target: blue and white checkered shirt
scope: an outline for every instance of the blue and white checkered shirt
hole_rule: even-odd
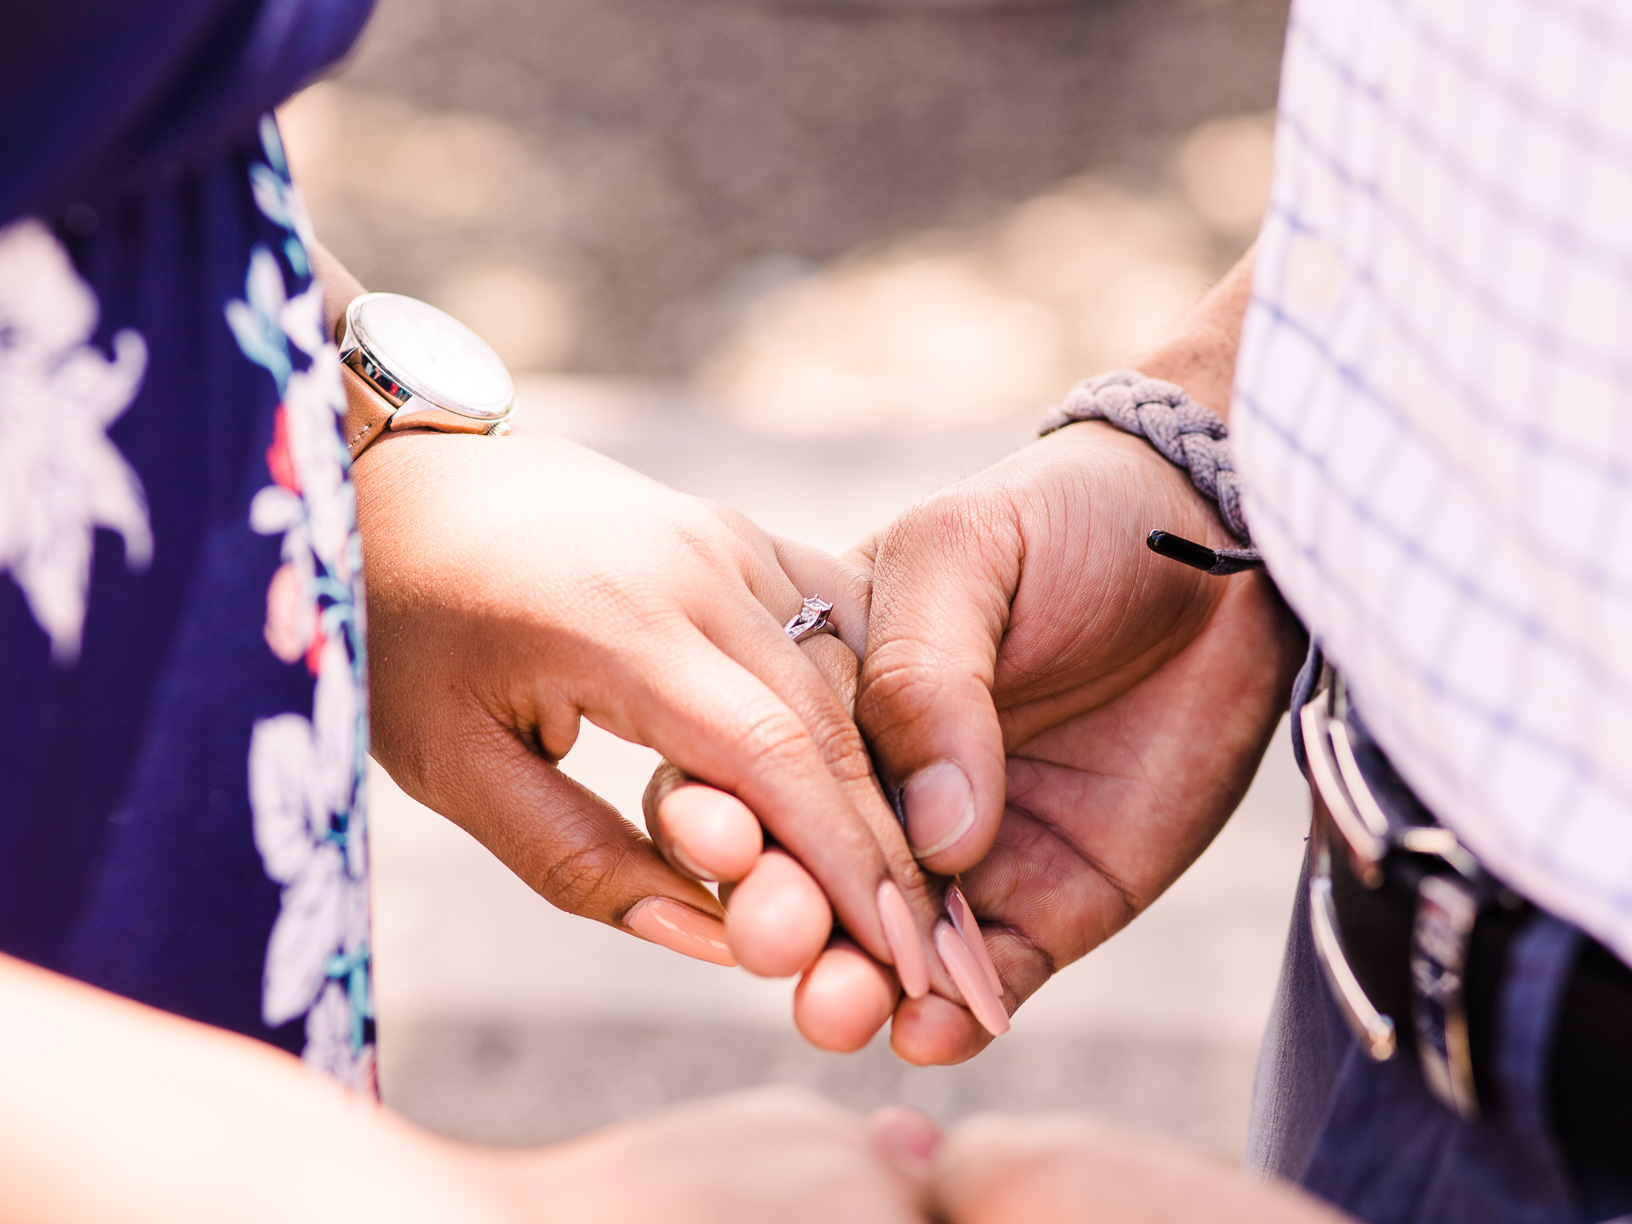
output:
[[[1307,0],[1294,8],[1284,67],[1272,201],[1262,234],[1231,415],[1251,527],[1285,596],[1347,674],[1374,733],[1420,796],[1509,884],[1632,958],[1632,7],[1606,0]]]

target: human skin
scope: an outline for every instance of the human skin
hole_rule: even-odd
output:
[[[218,1224],[323,1224],[385,1219],[400,1224],[610,1224],[656,1218],[676,1224],[759,1224],[770,1219],[798,1224],[918,1224],[937,1132],[927,1118],[897,1110],[876,1117],[870,1124],[810,1095],[783,1089],[745,1093],[648,1115],[548,1148],[501,1150],[460,1145],[420,1130],[372,1102],[351,1096],[292,1057],[249,1039],[160,1012],[0,955],[0,1218],[40,1224]]]
[[[954,873],[981,924],[1011,1012],[1055,972],[1097,947],[1150,905],[1212,841],[1248,787],[1281,712],[1305,645],[1302,632],[1262,573],[1213,578],[1149,552],[1143,539],[1156,526],[1219,548],[1233,544],[1210,504],[1146,442],[1095,421],[1067,426],[918,504],[846,558],[872,577],[865,656],[856,685],[856,716],[888,785],[901,788],[908,828],[931,872]],[[1240,327],[1250,288],[1250,255],[1136,368],[1180,384],[1199,402],[1226,417]],[[814,1040],[837,1032],[859,1045],[883,1022],[883,990],[852,958],[831,966],[825,957],[808,971],[796,1000],[796,1022]],[[966,1009],[939,994],[896,1002],[891,1044],[914,1063],[955,1063],[976,1054],[990,1038]],[[658,842],[684,858],[684,841],[658,826]]]
[[[859,678],[857,718],[888,781],[903,786],[908,826],[964,823],[962,835],[923,861],[934,872],[962,871],[963,891],[980,919],[1011,1010],[1061,968],[1094,949],[1148,907],[1205,849],[1243,797],[1279,719],[1307,644],[1302,631],[1262,572],[1215,578],[1151,553],[1143,541],[1157,527],[1218,547],[1232,544],[1210,503],[1145,441],[1097,421],[1067,426],[909,511],[877,537],[867,650]],[[1167,341],[1135,364],[1147,374],[1179,383],[1199,402],[1226,416],[1251,274],[1250,254],[1205,298]],[[910,1062],[953,1062],[971,1056],[988,1040],[965,1011],[936,998],[903,1001],[895,1014],[892,1043]],[[960,823],[943,811],[914,811],[914,776],[944,761],[968,780]]]
[[[1078,1114],[1025,1116],[979,1115],[957,1125],[940,1145],[935,1164],[935,1218],[947,1224],[1227,1224],[1340,1224],[1350,1218],[1286,1184],[1251,1181],[1222,1159],[1165,1140],[1117,1129]]]
[[[774,540],[734,511],[678,493],[559,437],[520,427],[501,439],[412,430],[382,435],[354,463],[368,596],[373,753],[407,792],[464,827],[542,895],[561,907],[701,957],[775,976],[799,974],[825,949],[836,913],[849,937],[880,963],[917,965],[918,988],[955,992],[929,945],[940,894],[910,853],[872,772],[868,751],[823,668],[823,651],[847,654],[832,638],[803,652],[781,632],[812,581],[843,601],[866,584],[814,550]],[[688,873],[679,872],[618,812],[555,767],[576,739],[581,716],[632,742],[654,746],[689,777],[708,782],[693,869],[710,865],[709,808],[753,816],[752,835],[729,846],[727,870],[710,878],[732,880],[728,911]],[[333,331],[362,286],[319,244],[312,251]],[[880,917],[887,880],[898,889],[894,932]],[[865,613],[844,608],[837,619],[860,626]],[[759,843],[761,825],[777,845]]]
[[[832,922],[829,896],[860,944],[851,956],[877,984],[879,960],[902,956],[880,930],[877,885],[890,878],[907,898],[907,924],[932,921],[936,905],[872,777],[865,751],[822,662],[847,651],[834,639],[804,653],[781,633],[821,555],[770,540],[738,515],[677,494],[556,437],[522,432],[500,439],[414,434],[387,436],[355,465],[369,589],[375,751],[409,790],[455,818],[557,904],[704,958],[724,944],[719,904],[602,801],[555,770],[583,716],[656,747],[721,787],[706,802],[752,808],[800,860],[757,844],[731,906],[732,947],[759,972],[795,973],[823,951]],[[894,1110],[869,1124],[807,1094],[775,1089],[709,1101],[623,1123],[553,1148],[501,1152],[446,1142],[342,1091],[283,1052],[0,957],[0,1218],[66,1224],[94,1221],[301,1221],[604,1222],[631,1220],[896,1224],[918,1221],[936,1130],[926,1119]],[[322,251],[326,285],[357,291]]]

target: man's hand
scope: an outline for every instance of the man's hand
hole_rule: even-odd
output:
[[[913,508],[850,558],[873,575],[870,620],[855,713],[888,785],[898,788],[913,849],[930,871],[962,874],[963,892],[980,920],[1011,1011],[1053,973],[1110,937],[1163,892],[1204,849],[1243,796],[1278,718],[1303,650],[1302,633],[1262,574],[1212,578],[1148,551],[1143,540],[1156,527],[1218,547],[1232,545],[1213,509],[1149,444],[1101,422],[1068,426]],[[1201,404],[1226,413],[1239,326],[1250,282],[1250,258],[1232,271],[1163,346],[1138,363],[1143,372],[1180,382]],[[882,1023],[889,977],[858,955],[829,954],[808,971],[795,1004],[801,1029],[820,1045],[838,1035],[852,1049]],[[988,1040],[969,1012],[936,993],[899,1003],[892,1036],[896,1051],[911,1062],[952,1062],[969,1057]]]
[[[944,1224],[1103,1224],[1114,1221],[1144,1224],[1341,1224],[1349,1218],[1291,1187],[1252,1181],[1220,1160],[1160,1139],[1119,1131],[1085,1117],[1066,1115],[1019,1117],[985,1115],[969,1119],[954,1129],[941,1146],[936,1166],[935,1205]]]
[[[1231,545],[1212,507],[1149,444],[1100,422],[1068,426],[911,510],[878,537],[867,648],[856,713],[888,783],[900,787],[909,835],[922,862],[934,872],[963,872],[963,890],[984,928],[1011,1010],[1055,972],[1108,938],[1158,897],[1204,849],[1244,794],[1276,723],[1303,650],[1302,632],[1261,573],[1215,579],[1149,552],[1143,540],[1156,527],[1217,547]],[[1250,255],[1198,306],[1165,344],[1138,363],[1142,372],[1179,382],[1202,404],[1226,415],[1240,325],[1250,287]],[[910,1062],[948,1062],[970,1057],[986,1040],[967,1012],[934,997],[902,1002],[894,1018],[893,1045]]]
[[[1055,972],[1110,937],[1165,890],[1203,850],[1242,797],[1278,719],[1302,650],[1301,633],[1261,574],[1214,579],[1149,552],[1143,539],[1154,526],[1219,547],[1229,543],[1210,506],[1148,444],[1101,423],[1071,425],[920,505],[889,528],[878,542],[868,650],[861,674],[857,717],[891,783],[901,786],[910,838],[931,870],[962,873],[963,890],[983,925],[1011,1010]],[[910,1062],[954,1062],[976,1053],[986,1040],[966,1012],[932,997],[903,1003],[896,1013],[893,1045]]]

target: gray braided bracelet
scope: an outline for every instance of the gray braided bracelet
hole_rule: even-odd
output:
[[[1226,528],[1247,547],[1212,551],[1217,564],[1202,567],[1215,574],[1230,574],[1262,565],[1241,509],[1239,481],[1229,447],[1227,426],[1217,415],[1193,401],[1180,386],[1129,370],[1118,370],[1079,382],[1041,428],[1044,435],[1077,421],[1104,420],[1128,433],[1144,438],[1172,463],[1187,471],[1195,488],[1216,505]]]

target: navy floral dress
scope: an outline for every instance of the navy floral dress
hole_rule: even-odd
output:
[[[135,5],[104,0],[0,1],[8,37],[0,43],[0,950],[168,1011],[267,1040],[366,1093],[374,1087],[367,855],[362,786],[367,746],[366,664],[354,498],[339,434],[340,372],[307,254],[308,229],[269,109],[348,48],[367,16],[368,0],[203,0]]]

